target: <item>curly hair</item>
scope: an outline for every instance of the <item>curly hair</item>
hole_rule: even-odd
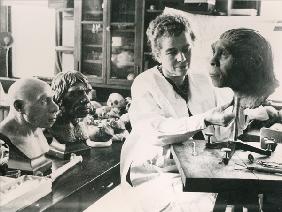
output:
[[[52,81],[51,87],[54,92],[54,102],[60,106],[62,106],[62,100],[65,94],[66,92],[67,94],[68,89],[78,82],[85,84],[85,87],[92,89],[92,88],[87,79],[81,72],[75,71],[68,71],[66,72],[61,72],[55,76],[55,77]]]
[[[259,94],[263,94],[267,96],[274,92],[275,88],[279,85],[278,81],[275,77],[273,63],[273,58],[271,46],[269,42],[257,31],[252,29],[242,28],[238,28],[236,29],[232,29],[225,32],[220,36],[220,40],[226,40],[228,43],[227,47],[230,52],[235,59],[241,63],[240,67],[244,73],[245,79],[248,85],[248,92]]]
[[[193,41],[197,38],[192,30],[192,29],[188,20],[182,16],[178,15],[175,15],[161,14],[151,21],[148,28],[146,32],[148,40],[148,44],[151,48],[154,59],[156,59],[159,53],[160,47],[160,45],[159,38],[164,37],[179,36],[182,32],[186,32],[189,33],[191,40]]]

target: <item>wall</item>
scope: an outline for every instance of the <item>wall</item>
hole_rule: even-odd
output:
[[[12,49],[13,52],[12,57],[12,77],[22,77],[39,76],[50,77],[54,74],[55,54],[54,50],[55,42],[54,38],[55,32],[55,11],[47,8],[46,6],[28,5],[13,5],[11,11],[11,31],[13,35],[14,41]]]

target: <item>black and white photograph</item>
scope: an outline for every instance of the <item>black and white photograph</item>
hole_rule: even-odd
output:
[[[282,0],[0,0],[0,212],[170,212],[282,212]]]

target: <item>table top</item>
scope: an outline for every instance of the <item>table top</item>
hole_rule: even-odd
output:
[[[89,205],[95,201],[93,200],[95,196],[97,199],[97,194],[84,194],[80,191],[85,191],[95,193],[93,186],[93,182],[100,181],[104,182],[101,178],[105,173],[109,172],[109,175],[115,175],[114,177],[119,179],[119,170],[120,154],[122,143],[115,142],[110,147],[96,148],[92,148],[90,154],[83,157],[82,163],[77,164],[61,176],[56,179],[52,186],[52,192],[48,195],[42,198],[30,206],[24,209],[23,211],[43,211],[52,208],[55,204],[60,204],[71,196],[72,196],[76,193],[81,196],[81,195],[85,195],[85,201],[89,201]],[[56,159],[52,158],[53,167],[60,167],[70,160],[66,160]],[[87,191],[86,187],[91,187]],[[115,172],[111,172],[114,168]],[[85,204],[84,207],[89,206]],[[80,200],[83,201],[83,198]]]
[[[176,144],[172,146],[172,152],[181,176],[184,187],[183,188],[184,191],[202,192],[216,192],[237,191],[241,191],[243,190],[257,192],[282,191],[282,175],[265,173],[253,171],[251,171],[237,164],[246,165],[250,165],[248,161],[248,154],[252,154],[257,162],[259,160],[266,161],[273,161],[282,163],[282,145],[278,144],[274,153],[269,157],[246,151],[238,150],[237,149],[227,165],[222,162],[222,158],[224,158],[225,153],[218,149],[206,149],[206,141],[202,140],[194,140],[195,144],[196,155],[192,155],[193,149],[193,140],[189,140],[181,144]],[[251,142],[247,144],[259,147],[260,144],[256,142]]]

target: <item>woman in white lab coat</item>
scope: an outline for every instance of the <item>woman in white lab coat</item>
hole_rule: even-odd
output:
[[[231,101],[223,106],[215,107],[218,103],[209,80],[204,76],[189,73],[190,62],[195,36],[187,20],[180,16],[160,15],[150,23],[147,33],[154,57],[161,65],[150,69],[141,74],[135,79],[131,89],[132,101],[129,114],[132,127],[132,131],[122,148],[121,159],[121,184],[130,199],[129,202],[134,202],[134,209],[142,211],[211,211],[215,200],[215,195],[206,193],[188,193],[181,192],[182,187],[179,173],[177,173],[174,161],[171,157],[170,150],[171,144],[186,141],[193,136],[202,136],[198,132],[212,131],[218,139],[223,140],[231,135],[229,131],[218,126],[225,126],[233,119],[233,114],[224,109],[229,108]]]

